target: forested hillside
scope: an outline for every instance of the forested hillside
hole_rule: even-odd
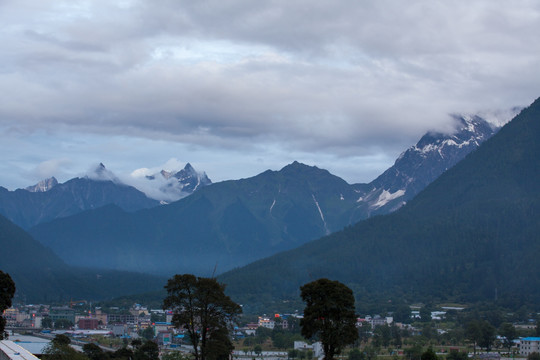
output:
[[[49,302],[56,301],[66,301],[74,298],[91,299],[108,299],[118,296],[159,289],[164,285],[165,279],[149,275],[107,270],[85,269],[67,265],[51,251],[33,239],[30,235],[7,219],[0,215],[0,270],[9,273],[15,282],[17,290],[16,299],[26,302],[41,301]]]
[[[385,299],[395,296],[411,301],[423,299],[442,299],[460,301],[495,300],[510,303],[536,302],[540,301],[540,196],[540,100],[536,100],[498,133],[465,159],[430,185],[405,207],[393,214],[371,218],[356,225],[298,248],[254,263],[221,275],[220,280],[228,284],[228,291],[238,301],[246,303],[271,299],[296,299],[299,286],[313,279],[326,277],[344,282],[351,286],[361,301],[374,298]]]

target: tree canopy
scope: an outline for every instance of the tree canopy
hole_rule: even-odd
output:
[[[213,278],[196,277],[190,274],[176,275],[170,279],[165,287],[168,295],[164,300],[163,305],[164,309],[171,309],[174,313],[172,321],[176,327],[185,329],[194,347],[195,360],[217,359],[228,358],[233,348],[228,335],[228,328],[233,324],[237,315],[241,313],[241,307],[224,294],[225,286]]]
[[[304,312],[304,317],[301,321],[301,332],[304,337],[311,339],[317,339],[321,341],[325,355],[325,360],[332,360],[335,354],[339,354],[345,345],[353,343],[358,337],[356,326],[357,317],[355,311],[355,301],[352,290],[342,283],[323,278],[304,285],[300,288],[301,292],[301,296],[306,305]]]
[[[4,273],[4,272],[0,270],[0,315],[7,309],[11,306],[13,297],[16,289],[15,284],[8,273]],[[0,317],[0,340],[4,339],[4,330],[6,322],[2,315]]]

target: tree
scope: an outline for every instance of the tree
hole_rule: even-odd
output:
[[[474,343],[474,354],[476,354],[476,345],[485,348],[489,352],[493,343],[495,339],[495,328],[488,322],[484,320],[471,320],[467,325],[465,333],[468,339]]]
[[[154,338],[155,336],[154,329],[152,326],[148,326],[147,328],[141,331],[141,335],[144,339],[149,340],[155,339]],[[142,345],[142,342],[141,343]]]
[[[480,340],[477,344],[484,348],[489,352],[490,350],[491,352],[491,348],[496,338],[496,330],[493,325],[486,321],[482,321],[481,324],[481,335]]]
[[[480,340],[481,336],[481,332],[480,323],[478,320],[472,320],[466,325],[465,334],[466,338],[472,342],[473,342],[473,352],[476,357],[476,348],[477,344]]]
[[[208,341],[207,346],[208,351],[207,360],[228,360],[231,354],[234,349],[234,347],[229,337],[228,329],[224,327],[221,327],[214,332]]]
[[[108,358],[105,354],[103,350],[97,345],[93,343],[88,343],[83,345],[82,349],[84,354],[91,360],[102,360]]]
[[[125,360],[133,360],[133,355],[134,357],[133,351],[124,347],[117,350],[110,356],[112,359]]]
[[[296,349],[293,349],[288,351],[288,358],[291,359],[296,359],[294,358],[298,357],[298,352],[300,352]]]
[[[354,342],[358,337],[356,326],[357,317],[355,313],[355,301],[352,290],[345,285],[337,281],[328,280],[323,278],[304,285],[300,288],[302,300],[307,304],[304,310],[304,318],[300,321],[302,335],[307,338],[311,339],[318,338],[322,343],[326,360],[332,360],[336,354],[340,353],[343,347]]]
[[[405,349],[404,352],[405,358],[409,360],[420,360],[422,355],[422,347],[421,345],[416,343],[411,347]]]
[[[73,322],[67,319],[60,318],[54,322],[54,328],[57,329],[69,329],[73,327],[74,326]]]
[[[530,353],[527,357],[527,360],[540,360],[540,353],[536,352],[534,352]]]
[[[140,338],[136,338],[131,341],[131,345],[134,350],[136,350],[143,344],[141,339]]]
[[[134,353],[134,360],[158,360],[159,358],[159,349],[157,344],[151,341],[147,341],[138,348]]]
[[[438,358],[432,348],[428,348],[425,352],[423,352],[421,356],[421,360],[438,360]]]
[[[406,323],[410,323],[411,319],[411,310],[410,306],[405,304],[401,304],[395,310],[393,315],[394,321],[399,322]]]
[[[432,319],[431,314],[431,310],[429,306],[427,305],[425,305],[420,309],[419,314],[422,322],[430,322]]]
[[[358,331],[360,343],[366,342],[366,344],[371,336],[371,332],[372,328],[370,323],[364,321],[358,329]]]
[[[11,306],[13,297],[16,289],[15,284],[9,274],[4,272],[0,270],[0,315],[7,309]],[[5,335],[4,330],[6,322],[3,316],[0,316],[0,336],[0,340],[4,339]]]
[[[48,344],[43,353],[46,354],[46,359],[53,360],[89,360],[84,354],[78,352],[70,346],[71,340],[66,335],[60,334],[61,335],[56,335],[54,339]]]
[[[461,352],[455,349],[451,349],[448,355],[447,356],[447,360],[467,360],[468,358],[468,356],[466,352]]]
[[[363,360],[364,356],[362,352],[357,348],[353,348],[349,353],[348,356],[348,360]]]
[[[500,330],[500,334],[504,337],[503,342],[503,344],[508,350],[510,352],[513,345],[513,340],[517,337],[517,333],[515,327],[510,323],[506,322],[501,324]]]
[[[173,310],[173,324],[178,328],[184,328],[194,348],[195,360],[206,360],[209,356],[209,339],[213,338],[225,342],[224,346],[232,350],[229,337],[223,335],[233,323],[241,312],[241,307],[224,294],[225,286],[219,283],[213,278],[197,277],[191,274],[175,275],[169,280],[165,288],[168,294],[163,303],[163,308]],[[218,345],[213,342],[210,347],[214,348]]]
[[[49,329],[53,327],[53,323],[52,319],[48,316],[44,316],[41,323],[42,328],[46,329],[49,328]]]

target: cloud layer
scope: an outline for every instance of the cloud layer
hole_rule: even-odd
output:
[[[0,130],[3,138],[11,137],[0,148],[5,153],[11,144],[20,155],[10,154],[4,167],[26,169],[28,173],[61,167],[67,175],[80,168],[68,164],[103,162],[114,171],[111,162],[127,173],[142,167],[152,167],[172,157],[195,163],[215,180],[250,175],[247,171],[279,167],[295,159],[326,167],[351,181],[367,181],[382,171],[397,154],[416,141],[425,131],[451,129],[449,113],[474,112],[526,105],[540,95],[540,48],[536,46],[540,25],[540,4],[535,1],[504,1],[490,0],[435,2],[430,0],[316,1],[164,1],[56,1],[0,0],[2,56],[0,60]],[[66,145],[71,151],[55,150]],[[4,177],[4,184],[16,181]]]

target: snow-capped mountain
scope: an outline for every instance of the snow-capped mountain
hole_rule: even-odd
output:
[[[148,197],[142,192],[131,186],[124,184],[101,163],[96,168],[92,169],[86,176],[74,178],[63,183],[59,183],[54,177],[41,181],[37,184],[24,189],[18,189],[12,192],[0,186],[0,213],[16,224],[24,228],[28,228],[37,224],[72,215],[88,210],[92,210],[107,205],[115,205],[127,211],[133,211],[158,206],[159,202]]]
[[[58,181],[55,177],[51,177],[38,182],[38,183],[32,186],[27,187],[24,189],[30,192],[46,192],[50,190],[55,186],[58,185]]]
[[[159,173],[145,176],[145,179],[151,181],[151,185],[138,183],[136,186],[150,197],[165,202],[169,202],[178,200],[191,194],[197,190],[212,183],[205,172],[197,172],[190,163],[187,163],[184,168],[178,171],[174,171],[161,170]]]
[[[404,151],[390,168],[369,184],[367,188],[362,184],[357,187],[359,207],[364,208],[368,216],[390,212],[396,210],[417,194],[444,172],[464,158],[468,154],[493,135],[499,129],[497,125],[490,123],[480,116],[454,115],[457,127],[454,133],[446,134],[431,132],[424,135],[415,145]]]

